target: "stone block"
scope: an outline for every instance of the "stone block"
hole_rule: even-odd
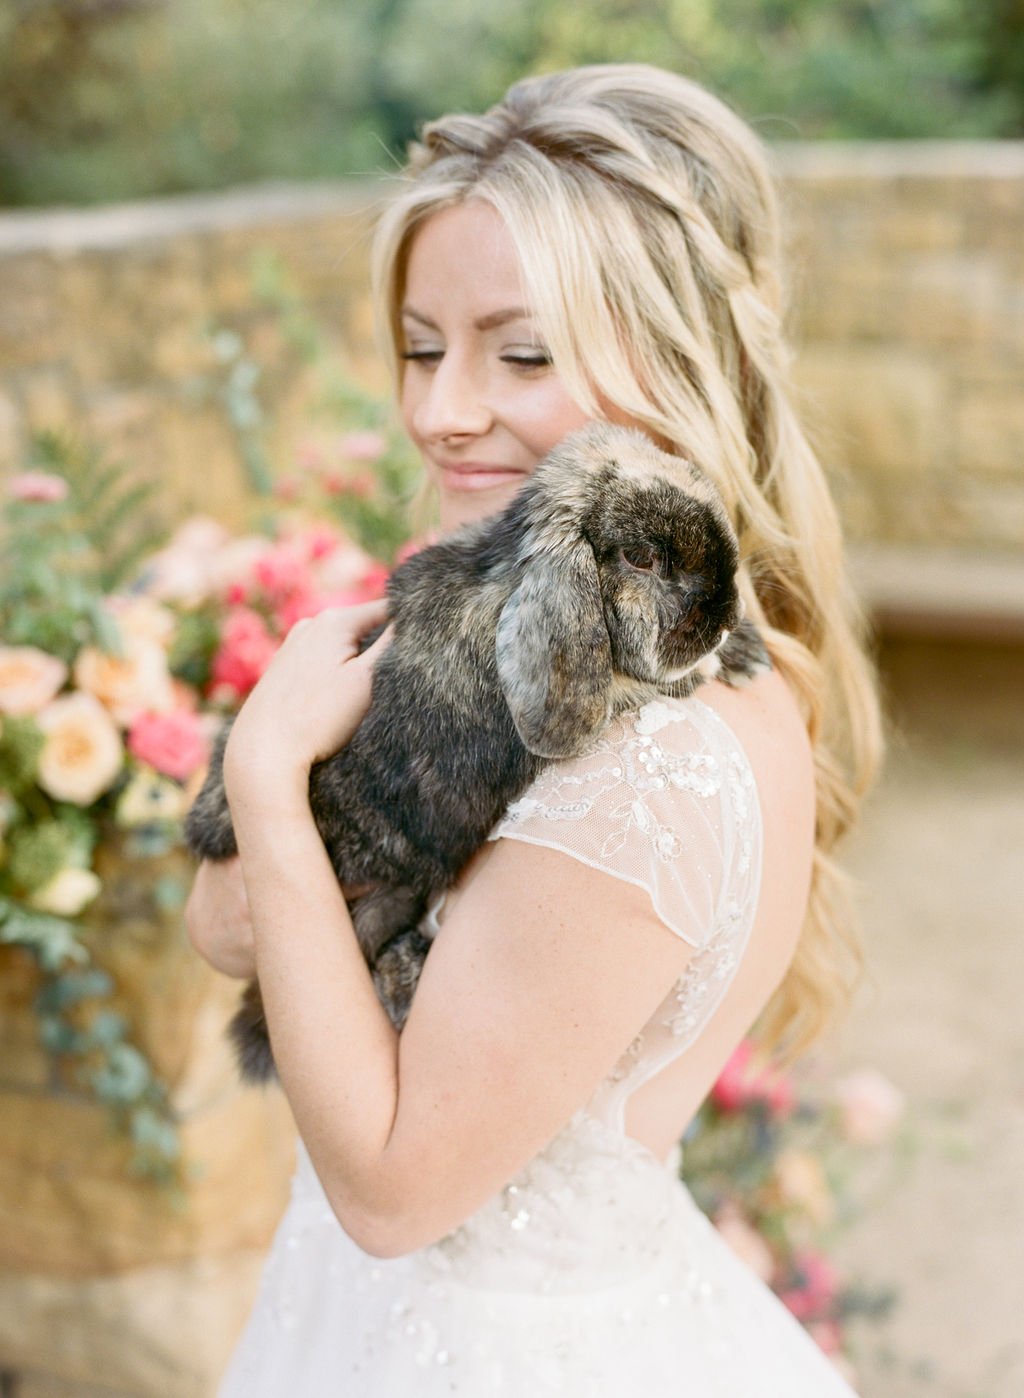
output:
[[[816,421],[821,423],[829,445],[843,465],[865,480],[895,473],[903,477],[919,475],[949,459],[945,384],[941,364],[925,355],[890,346],[837,348],[833,346],[807,345],[796,362],[794,375]]]
[[[17,470],[21,463],[24,447],[22,414],[13,398],[6,393],[0,392],[0,473]]]
[[[281,1212],[294,1159],[294,1128],[282,1094],[236,1088],[181,1123],[185,1181],[179,1192],[130,1176],[128,1143],[112,1129],[106,1110],[79,1096],[0,1091],[4,1129],[0,1143],[0,1270],[68,1278],[98,1277],[137,1268],[266,1245]]]
[[[54,272],[52,258],[43,251],[0,257],[0,378],[25,367],[53,364],[61,357],[64,328],[53,294]]]
[[[26,427],[33,433],[70,431],[76,423],[78,416],[78,407],[75,401],[74,384],[66,370],[48,369],[31,371],[22,380],[21,393]]]
[[[1019,385],[1012,389],[979,389],[959,398],[954,407],[954,418],[957,461],[964,470],[977,475],[991,474],[1024,480],[1024,400]]]
[[[39,988],[41,978],[34,958],[20,946],[0,946],[0,1089],[39,1091],[49,1087],[53,1078],[51,1058],[39,1044],[37,1017],[30,1006]]]
[[[43,1374],[20,1372],[14,1382],[14,1387],[10,1398],[136,1398],[135,1394],[129,1393],[123,1389],[113,1390],[105,1385],[97,1386],[91,1383],[62,1379]]]
[[[14,1389],[18,1398],[24,1390],[41,1398],[156,1398],[211,1398],[252,1303],[263,1258],[263,1250],[247,1250],[224,1256],[202,1258],[174,1265],[139,1268],[122,1274],[72,1282],[28,1273],[14,1276],[0,1273],[0,1367],[25,1374],[26,1390]]]

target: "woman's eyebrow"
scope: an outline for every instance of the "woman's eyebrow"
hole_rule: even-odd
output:
[[[530,313],[522,307],[510,307],[491,312],[474,321],[474,328],[480,332],[496,328],[509,322],[522,319],[530,319]],[[438,326],[427,316],[408,306],[404,306],[401,311],[402,317],[413,320],[432,330],[439,330]]]

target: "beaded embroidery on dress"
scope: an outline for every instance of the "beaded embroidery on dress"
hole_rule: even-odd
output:
[[[685,972],[594,1095],[525,1169],[449,1236],[413,1254],[385,1261],[366,1255],[343,1233],[300,1142],[291,1200],[265,1265],[258,1301],[219,1392],[219,1398],[539,1398],[830,1398],[851,1398],[852,1390],[776,1297],[730,1250],[679,1180],[679,1152],[664,1163],[623,1132],[624,1109],[630,1094],[693,1044],[723,998],[743,955],[754,918],[761,876],[761,816],[753,775],[737,738],[711,708],[694,698],[656,701],[618,719],[588,756],[550,765],[511,807],[489,836],[546,845],[644,889],[661,921],[695,948]],[[439,904],[426,923],[436,933]]]

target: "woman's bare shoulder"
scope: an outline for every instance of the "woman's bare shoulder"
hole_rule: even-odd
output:
[[[741,746],[754,773],[767,826],[777,819],[790,824],[803,818],[802,824],[813,830],[814,770],[812,747],[800,707],[789,686],[777,669],[761,675],[748,685],[736,689],[720,682],[710,683],[698,691],[697,697],[713,709],[728,726]]]

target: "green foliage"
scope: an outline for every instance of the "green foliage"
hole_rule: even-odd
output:
[[[362,0],[80,0],[20,0],[0,12],[0,201],[11,203],[81,202],[215,187],[264,178],[313,178],[374,173],[391,167],[420,122],[444,109],[486,107],[519,75],[587,62],[647,61],[692,74],[729,99],[768,135],[790,137],[896,137],[1009,136],[1024,134],[1024,10],[1016,0],[703,0],[587,0],[557,7],[540,0],[503,0],[488,6],[461,0]]]
[[[4,714],[0,723],[0,942],[28,950],[40,968],[43,983],[35,1002],[41,1043],[80,1085],[108,1104],[122,1128],[135,1142],[134,1168],[162,1180],[174,1179],[178,1157],[177,1135],[165,1092],[144,1056],[130,1043],[130,1027],[103,1002],[113,991],[110,975],[95,965],[77,913],[94,896],[100,881],[91,868],[94,847],[107,824],[115,792],[109,784],[85,807],[68,804],[45,789],[40,762],[46,738],[32,715]],[[140,513],[150,489],[133,482],[124,468],[104,461],[99,454],[52,435],[37,440],[30,465],[45,471],[46,495],[8,498],[0,522],[4,567],[0,572],[0,632],[5,644],[47,652],[70,667],[85,644],[120,654],[121,633],[105,604],[111,593],[130,584],[142,554],[153,546],[155,536]],[[161,1132],[133,1130],[134,1114],[142,1110],[162,1123]],[[78,887],[55,898],[53,884],[78,876]]]
[[[142,557],[153,548],[158,532],[148,524],[143,507],[151,494],[151,486],[131,480],[123,465],[105,462],[96,450],[81,446],[56,434],[40,434],[33,444],[30,466],[60,476],[68,486],[67,498],[50,502],[9,500],[0,531],[6,566],[0,574],[0,631],[7,645],[34,645],[69,663],[83,645],[91,643],[116,654],[120,643],[118,633],[101,604],[104,596],[130,580]]]

